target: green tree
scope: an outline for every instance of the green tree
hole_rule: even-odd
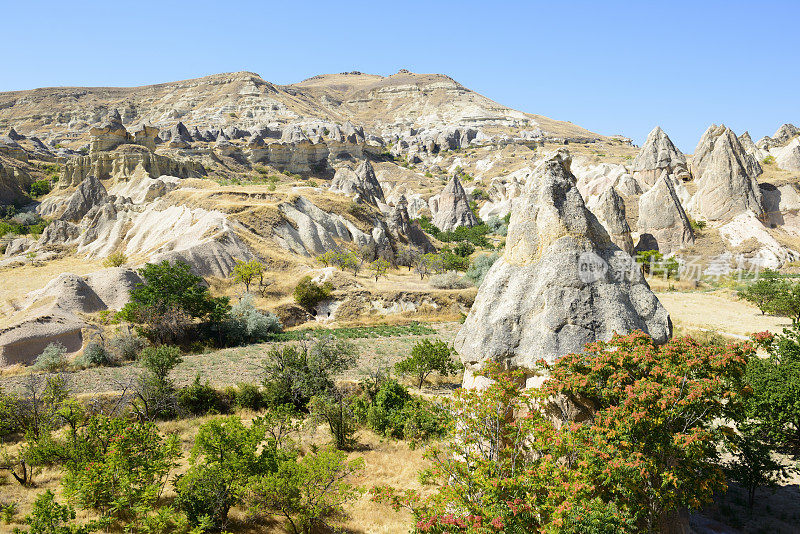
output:
[[[757,429],[750,425],[739,425],[739,433],[732,432],[725,438],[725,450],[732,455],[732,459],[725,463],[725,471],[729,478],[738,484],[748,492],[748,507],[752,509],[756,490],[761,487],[776,487],[786,473],[785,469],[772,455],[772,447],[763,441]]]
[[[328,425],[335,447],[340,450],[349,450],[354,445],[357,426],[353,410],[354,398],[341,391],[334,390],[325,395],[314,396],[309,403],[310,412],[315,419]]]
[[[259,277],[261,276],[264,270],[264,265],[254,258],[253,260],[245,262],[246,261],[236,260],[232,274],[236,283],[244,283],[247,292],[249,292],[251,283]]]
[[[796,321],[790,329],[784,329],[782,334],[774,335],[768,332],[756,334],[752,337],[769,355],[765,358],[753,358],[748,362],[746,379],[753,392],[746,404],[747,412],[745,417],[757,422],[765,439],[776,448],[800,456],[800,325]]]
[[[370,268],[373,272],[375,276],[376,283],[381,276],[385,276],[391,264],[386,260],[382,258],[379,258],[374,261],[370,263]]]
[[[399,362],[395,366],[396,371],[402,375],[414,377],[418,387],[421,388],[426,378],[434,372],[438,372],[445,377],[458,371],[460,367],[453,359],[453,350],[444,342],[440,340],[432,342],[424,338],[412,348],[411,356]]]
[[[363,458],[348,461],[345,453],[334,449],[325,449],[315,453],[309,454],[296,461],[288,461],[280,463],[276,471],[254,480],[249,487],[249,510],[254,514],[275,513],[285,517],[293,534],[305,534],[330,528],[326,522],[327,518],[342,516],[344,512],[343,505],[347,502],[356,498],[360,494],[359,490],[347,480],[364,468]]]
[[[183,262],[170,263],[166,260],[157,264],[147,264],[138,271],[143,280],[130,294],[130,302],[124,306],[120,313],[121,318],[130,322],[146,325],[143,333],[158,343],[176,342],[184,336],[191,318],[219,322],[229,313],[230,307],[227,297],[212,297],[207,286],[202,278],[192,273],[189,265]]]
[[[770,269],[765,269],[758,279],[748,285],[737,293],[739,297],[755,304],[763,314],[772,310],[775,302],[779,299],[785,284],[781,281],[777,272]]]
[[[313,281],[310,276],[304,276],[298,283],[293,292],[293,296],[296,302],[301,306],[307,309],[311,309],[322,301],[330,298],[333,288],[331,282],[326,282],[322,284],[318,284]]]
[[[27,532],[29,534],[87,534],[95,532],[106,525],[106,521],[92,521],[84,525],[75,524],[76,513],[74,509],[67,505],[62,505],[57,502],[52,491],[48,490],[38,496],[34,503],[30,514],[23,520],[30,528],[26,531],[15,529],[15,533]]]

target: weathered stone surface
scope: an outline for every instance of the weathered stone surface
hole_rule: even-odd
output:
[[[736,136],[728,127],[713,125],[705,132],[697,147],[692,162],[693,173],[699,188],[688,204],[687,211],[697,218],[709,221],[727,221],[741,213],[751,210],[757,217],[762,215],[761,196],[756,178],[761,172],[761,167],[752,155],[747,154]]]
[[[637,228],[640,234],[637,250],[656,250],[666,255],[694,243],[694,236],[691,226],[673,186],[672,180],[665,170],[660,178],[652,188],[641,196],[639,200],[639,218],[637,224]]]
[[[632,162],[631,169],[633,176],[648,187],[654,184],[664,170],[679,177],[688,173],[688,169],[685,156],[677,149],[664,131],[658,125],[649,134],[644,144]]]
[[[84,180],[70,198],[67,203],[65,211],[61,214],[60,219],[67,221],[78,221],[85,215],[95,206],[103,202],[107,198],[107,193],[106,189],[97,177],[90,175]]]
[[[581,351],[586,343],[641,329],[661,344],[671,336],[671,324],[668,313],[651,291],[639,269],[632,265],[631,257],[612,243],[608,234],[585,206],[571,173],[569,154],[563,151],[549,157],[537,166],[524,194],[514,205],[504,255],[492,266],[479,290],[473,306],[455,340],[455,347],[466,366],[465,387],[475,386],[471,373],[488,361],[498,361],[512,367],[532,369],[540,358],[551,362],[565,354]],[[536,384],[532,376],[528,385]]]
[[[633,254],[634,248],[630,227],[626,219],[626,212],[624,200],[620,196],[613,187],[609,187],[592,202],[586,204],[607,231],[613,243],[629,254]]]
[[[758,161],[762,160],[769,155],[768,151],[760,148],[754,143],[748,131],[746,131],[742,134],[738,138],[741,144],[746,153],[750,155]]]
[[[410,245],[424,252],[432,252],[435,248],[419,225],[411,220],[408,211],[408,205],[405,196],[401,195],[399,199],[387,216],[387,226],[390,231],[398,241],[404,241]]]
[[[470,209],[468,197],[456,175],[454,175],[449,182],[438,196],[437,207],[433,221],[433,224],[442,231],[451,231],[461,226],[470,227],[477,225],[477,219]]]
[[[80,228],[76,225],[65,220],[54,220],[46,227],[38,242],[41,245],[64,245],[76,239],[80,236]]]
[[[69,353],[77,352],[81,348],[83,341],[82,329],[86,325],[73,314],[56,311],[49,314],[39,316],[0,330],[0,365],[24,364],[29,365],[34,363],[36,357],[51,343],[57,342],[63,344]]]
[[[800,138],[796,138],[784,146],[770,149],[769,154],[774,156],[776,165],[781,169],[794,172],[800,171]]]
[[[122,122],[119,112],[115,109],[109,116],[106,124],[99,127],[94,127],[90,129],[91,142],[90,143],[90,153],[109,151],[120,145],[132,142],[133,138],[126,129]]]
[[[157,128],[147,125],[143,125],[132,132],[134,143],[145,147],[154,152],[156,148],[156,142],[159,132]]]
[[[785,144],[800,133],[800,128],[798,128],[792,124],[784,124],[778,129],[772,137],[773,141],[778,144]]]
[[[384,194],[382,188],[377,179],[373,167],[369,161],[363,161],[354,171],[347,167],[343,167],[337,170],[331,185],[331,190],[337,192],[341,192],[353,197],[356,202],[365,202],[376,205],[380,202],[384,202]]]

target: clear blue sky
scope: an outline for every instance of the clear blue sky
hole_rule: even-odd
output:
[[[420,1],[370,2],[258,1],[174,2],[169,0],[128,2],[0,1],[0,31],[5,45],[0,74],[0,91],[59,85],[92,86],[143,85],[236,70],[251,70],[276,83],[292,83],[316,74],[354,70],[389,75],[404,67],[416,72],[440,72],[499,102],[521,110],[570,121],[602,134],[623,133],[640,143],[653,126],[660,124],[683,151],[692,152],[703,130],[712,122],[724,122],[739,133],[748,129],[754,139],[771,134],[785,121],[800,125],[800,60],[797,55],[800,2],[586,2]]]

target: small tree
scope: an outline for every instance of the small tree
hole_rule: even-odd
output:
[[[326,520],[331,517],[341,516],[344,512],[343,505],[360,494],[360,490],[347,481],[350,477],[364,468],[363,458],[348,461],[345,453],[332,449],[325,449],[314,454],[309,454],[300,459],[281,463],[276,472],[255,479],[249,486],[249,494],[250,510],[251,514],[276,513],[285,517],[293,534],[309,534],[316,531],[329,530]]]
[[[762,441],[759,436],[750,425],[740,425],[739,434],[732,433],[725,439],[725,449],[734,457],[724,465],[728,477],[748,491],[748,507],[752,509],[756,490],[760,487],[776,487],[786,472],[782,465],[772,457],[770,446]]]
[[[246,262],[237,259],[233,269],[234,282],[239,283],[244,283],[247,292],[249,292],[251,283],[263,274],[264,268],[263,264],[254,259]]]
[[[120,267],[125,264],[128,260],[127,256],[121,252],[116,252],[111,254],[104,260],[103,265],[106,267]]]
[[[776,271],[766,268],[759,278],[737,293],[739,297],[755,304],[763,314],[772,310],[774,303],[779,299],[782,292],[783,283],[780,280]]]
[[[386,260],[382,258],[379,258],[374,261],[370,263],[370,268],[373,272],[375,276],[376,283],[381,276],[385,276],[391,264]]]
[[[312,397],[309,405],[310,411],[315,420],[323,422],[328,425],[335,447],[340,450],[349,450],[354,444],[357,427],[352,408],[353,398],[347,396],[344,391],[334,390],[325,395]]]
[[[322,284],[318,284],[313,281],[309,275],[301,279],[293,291],[294,298],[297,303],[307,309],[311,309],[322,301],[330,298],[333,287],[329,281]]]
[[[425,379],[433,372],[438,372],[444,376],[454,373],[461,368],[452,358],[453,351],[445,342],[438,340],[434,342],[424,339],[416,344],[412,349],[411,356],[397,363],[394,367],[400,375],[413,376],[417,383],[418,388],[422,388]]]

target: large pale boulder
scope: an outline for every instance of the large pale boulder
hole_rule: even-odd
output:
[[[649,133],[645,142],[631,164],[632,176],[648,187],[653,185],[659,178],[664,170],[682,179],[684,175],[688,175],[688,169],[686,159],[682,152],[676,148],[665,132],[658,125]]]
[[[671,323],[668,313],[652,292],[631,257],[614,244],[595,216],[586,208],[570,169],[569,154],[563,151],[548,157],[538,165],[524,192],[514,205],[504,254],[489,270],[479,290],[471,310],[455,340],[455,347],[466,367],[465,387],[479,386],[473,377],[474,371],[489,361],[496,361],[510,367],[531,369],[528,385],[533,386],[538,382],[534,368],[539,358],[552,362],[562,355],[583,350],[586,343],[637,330],[645,331],[659,343],[665,343],[671,335]]]
[[[626,212],[624,200],[620,196],[613,187],[609,187],[591,202],[587,202],[587,206],[592,212],[607,231],[613,243],[629,254],[633,254],[634,250],[634,246],[631,234],[631,230],[626,218]]]
[[[115,110],[109,115],[107,123],[102,126],[90,128],[90,153],[103,152],[111,150],[120,145],[132,142],[133,138],[128,132],[122,122],[119,112]]]
[[[694,235],[689,221],[682,206],[673,184],[672,178],[664,171],[661,177],[652,188],[641,196],[639,200],[639,215],[637,226],[640,236],[637,250],[657,250],[663,254],[668,254],[694,243]]]
[[[687,209],[693,216],[712,222],[727,221],[741,213],[751,211],[757,216],[762,216],[761,195],[756,177],[761,173],[761,167],[752,155],[746,153],[736,135],[728,127],[712,125],[703,136],[695,152],[692,166],[698,189],[688,204]]]
[[[340,192],[353,197],[356,202],[364,202],[376,205],[380,202],[385,202],[384,193],[380,184],[375,174],[373,167],[369,161],[363,161],[354,171],[348,167],[343,167],[337,170],[331,185],[331,190],[335,192]]]
[[[89,175],[79,186],[67,202],[65,210],[61,215],[60,219],[67,221],[78,221],[92,209],[93,206],[101,204],[107,197],[107,193],[106,189],[97,177],[93,175]]]
[[[471,227],[477,225],[478,222],[469,205],[469,199],[458,178],[454,175],[447,185],[439,195],[436,205],[437,209],[433,220],[433,224],[442,231],[452,231],[459,227]]]
[[[785,146],[770,149],[769,154],[774,156],[776,165],[781,169],[794,172],[800,171],[800,137],[794,139]]]

